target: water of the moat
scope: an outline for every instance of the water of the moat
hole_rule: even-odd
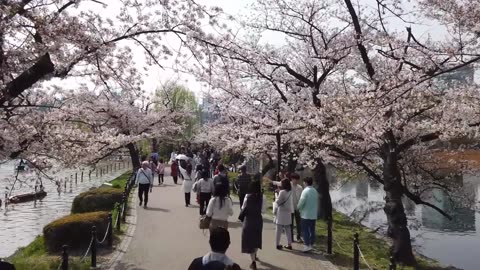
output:
[[[417,205],[407,199],[403,199],[410,225],[410,231],[415,249],[426,256],[437,260],[445,265],[451,265],[461,269],[470,270],[479,270],[478,256],[480,248],[480,213],[473,208],[459,207],[460,203],[450,202],[441,191],[433,191],[431,202],[452,214],[454,220],[450,221],[429,207]],[[367,180],[345,181],[332,177],[331,192],[332,200],[336,209],[341,212],[349,215],[353,214],[358,219],[364,218],[362,223],[371,228],[385,227],[386,219],[383,209],[384,201],[384,195],[383,186],[372,183]],[[478,204],[480,191],[480,178],[471,176],[464,176],[455,180],[461,183],[465,198]],[[364,216],[365,210],[372,207],[378,209]]]
[[[64,169],[54,175],[56,179],[64,181],[68,177],[66,193],[63,188],[59,194],[56,184],[44,177],[42,181],[48,195],[40,201],[34,201],[23,203],[9,205],[6,211],[3,203],[0,209],[0,258],[9,256],[17,249],[30,243],[36,236],[41,234],[44,226],[54,220],[70,213],[72,201],[76,195],[93,187],[99,186],[106,181],[111,180],[120,175],[127,170],[127,163],[117,162],[117,170],[110,171],[106,174],[96,176],[96,172],[92,173],[91,178],[88,177],[88,170],[84,170],[84,174],[83,183],[81,180],[81,170],[70,170]],[[9,162],[0,165],[0,197],[3,201],[5,187],[10,187],[13,182],[14,168],[14,164],[19,162]],[[29,181],[21,186],[17,183],[12,195],[31,192],[34,190],[35,182]],[[28,179],[29,173],[19,173],[19,179]],[[107,164],[115,164],[112,162],[99,165],[99,168],[105,168]],[[120,164],[125,164],[126,168],[118,169]],[[77,184],[75,184],[75,174],[77,171]],[[72,184],[70,189],[70,179],[72,179]]]

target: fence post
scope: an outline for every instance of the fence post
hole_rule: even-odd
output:
[[[78,174],[76,171],[75,176],[75,184],[77,185],[78,178]]]
[[[332,232],[332,218],[328,218],[327,223],[327,252],[328,254],[332,254],[332,239],[333,241]]]
[[[67,183],[68,179],[67,176],[64,181],[64,191],[66,192],[67,187]]]
[[[116,220],[117,218],[116,224],[116,228],[117,232],[119,232],[121,227],[121,208],[120,204],[117,204],[116,209],[117,207],[117,215]]]
[[[91,255],[91,268],[96,268],[96,259],[97,252],[96,247],[97,241],[96,230],[96,226],[92,226],[92,238]]]
[[[114,166],[114,170],[117,171],[117,163],[115,161]]]
[[[82,168],[81,175],[81,182],[83,182],[84,172]]]
[[[390,261],[389,270],[396,270],[396,263],[393,256],[390,256]]]
[[[110,212],[108,215],[108,221],[109,223],[107,235],[108,245],[110,247],[112,247],[113,243],[113,228],[112,215]]]
[[[68,246],[67,245],[63,245],[62,248],[62,256],[61,269],[64,270],[68,270],[68,264],[69,256],[67,250]]]
[[[354,234],[353,251],[353,270],[359,270],[359,250],[358,243],[359,245],[358,235],[359,237],[358,233],[356,233]]]
[[[124,191],[122,198],[123,208],[122,219],[123,217],[123,222],[126,222],[126,218],[127,206],[127,198],[128,198],[125,192]]]

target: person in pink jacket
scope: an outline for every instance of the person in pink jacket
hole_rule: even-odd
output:
[[[163,159],[160,159],[157,167],[157,172],[159,176],[159,185],[162,185],[164,181],[164,174],[165,168],[165,164]]]

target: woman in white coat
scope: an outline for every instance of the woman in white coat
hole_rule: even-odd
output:
[[[291,184],[289,180],[285,179],[281,181],[280,191],[274,203],[274,222],[276,225],[276,236],[275,243],[278,250],[284,248],[292,250],[292,236],[290,227],[292,223],[292,215],[291,215],[293,206],[291,193]],[[282,232],[284,230],[287,238],[287,245],[285,246],[280,245],[280,240]]]
[[[182,191],[184,192],[185,196],[185,206],[188,207],[191,203],[191,193],[194,181],[192,174],[192,165],[189,161],[185,161],[185,169],[181,168],[180,170],[184,178],[183,180],[182,187]]]

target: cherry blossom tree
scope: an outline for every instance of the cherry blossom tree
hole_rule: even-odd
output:
[[[300,159],[308,163],[328,161],[344,169],[360,171],[382,184],[386,193],[384,210],[388,221],[388,235],[393,239],[392,254],[397,261],[410,265],[415,264],[406,215],[401,198],[405,196],[415,203],[431,207],[449,218],[449,214],[428,201],[427,191],[439,188],[451,193],[453,188],[439,171],[459,167],[454,160],[447,166],[438,162],[439,143],[448,143],[451,139],[466,136],[476,137],[478,133],[477,117],[471,108],[475,108],[474,97],[478,95],[478,86],[471,82],[471,87],[445,84],[441,78],[480,60],[474,28],[467,28],[462,16],[471,5],[465,1],[416,1],[408,10],[402,9],[402,1],[373,1],[374,5],[354,3],[348,0],[327,2],[259,0],[252,17],[243,23],[253,35],[235,36],[227,33],[212,51],[218,58],[215,69],[198,73],[200,78],[238,99],[247,98],[260,90],[255,86],[260,81],[271,86],[263,89],[265,94],[274,92],[283,101],[292,121],[286,121],[286,125],[299,124],[306,127],[302,137],[304,146]],[[434,23],[445,24],[444,31],[449,34],[441,41],[419,39],[415,31],[421,18],[434,18]],[[279,33],[286,40],[282,46],[261,43],[261,35],[264,31]],[[245,89],[243,94],[237,96],[228,92],[239,87]],[[398,29],[397,25],[409,25],[403,29]],[[256,101],[269,103],[268,99]],[[477,8],[471,8],[474,15]],[[254,117],[252,112],[246,118]],[[234,82],[241,78],[239,85]]]
[[[0,156],[3,160],[9,158],[28,158],[29,153],[41,153],[45,156],[59,155],[62,151],[79,153],[69,149],[68,145],[57,147],[58,141],[52,130],[43,130],[53,125],[52,120],[62,118],[50,112],[58,107],[58,98],[49,93],[55,92],[64,98],[65,94],[61,92],[77,88],[94,92],[96,96],[111,102],[111,98],[121,89],[127,100],[141,95],[145,73],[140,67],[150,65],[160,69],[165,67],[161,61],[170,58],[180,62],[187,56],[199,54],[198,41],[209,38],[201,27],[203,23],[216,24],[216,16],[220,10],[216,8],[207,9],[191,0],[171,1],[115,1],[103,2],[95,0],[88,1],[64,0],[47,1],[43,0],[12,0],[0,2],[0,128],[2,136],[0,140]],[[69,123],[56,123],[57,131],[61,133],[70,130],[73,134],[62,134],[68,136],[80,135],[82,131],[73,127],[59,128]],[[128,104],[122,102],[118,109],[127,110]],[[91,144],[99,146],[98,138],[87,137],[93,140]],[[48,121],[49,125],[39,126],[43,121]],[[54,153],[48,153],[49,149],[57,149]],[[138,50],[143,51],[144,57],[138,54]],[[54,143],[53,147],[45,142]],[[64,106],[61,100],[59,106]],[[43,145],[43,150],[38,149]]]

